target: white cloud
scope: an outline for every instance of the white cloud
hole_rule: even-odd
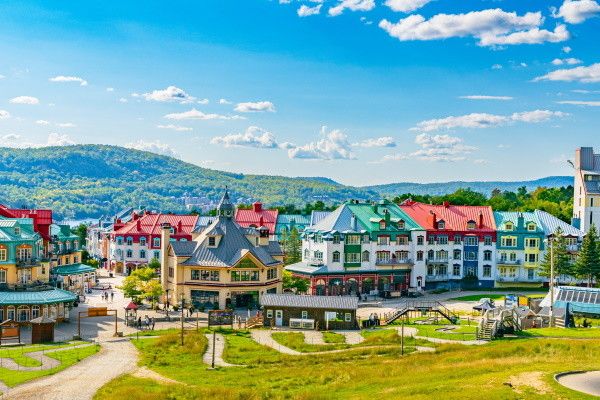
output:
[[[305,17],[314,15],[318,15],[323,4],[319,4],[312,7],[310,7],[306,5],[301,5],[299,9],[298,7],[297,14],[300,17]]]
[[[2,136],[0,136],[0,144],[4,146],[12,147],[14,146],[10,146],[15,142],[20,139],[21,136],[17,134],[6,134]]]
[[[503,68],[504,67],[500,64],[493,64],[491,68],[491,69],[498,70]]]
[[[423,7],[427,4],[433,0],[387,0],[384,4],[394,11],[408,13],[414,11]]]
[[[222,136],[213,137],[211,140],[211,144],[221,145],[225,147],[243,147],[266,148],[278,148],[279,146],[273,134],[265,130],[255,126],[248,127],[244,133],[233,134]]]
[[[554,65],[561,65],[565,64],[570,65],[574,65],[582,63],[582,61],[576,58],[566,58],[564,59],[556,58],[550,62]]]
[[[542,12],[529,12],[521,16],[513,12],[506,12],[500,9],[489,9],[461,14],[437,14],[428,19],[416,13],[393,23],[383,18],[378,25],[391,36],[403,41],[418,40],[433,40],[457,37],[473,37],[479,39],[479,46],[490,46],[541,43],[545,41],[557,42],[568,39],[569,35],[565,27],[561,25],[557,26],[554,32],[538,28],[543,22]]]
[[[5,110],[0,110],[0,119],[7,119],[11,117],[9,116],[11,116],[9,112]]]
[[[600,82],[600,62],[589,66],[582,66],[570,69],[561,69],[553,71],[545,75],[535,78],[534,81],[540,81],[544,80],[555,81],[575,81],[587,83]]]
[[[372,25],[373,23],[373,21],[369,20],[364,16],[361,16],[360,19],[360,21],[364,23],[366,25]]]
[[[294,159],[314,159],[327,160],[350,159],[356,159],[355,155],[351,152],[351,145],[348,140],[347,135],[339,130],[334,130],[327,132],[326,127],[322,127],[321,134],[325,137],[315,142],[312,142],[302,146],[292,147],[288,149],[288,157]]]
[[[394,137],[386,136],[387,137],[369,138],[364,140],[360,142],[354,143],[353,142],[352,146],[369,148],[374,147],[396,147],[396,144],[393,138]]]
[[[114,88],[112,87],[107,87],[106,90],[108,92],[114,92]]]
[[[243,102],[236,105],[234,109],[235,111],[247,113],[248,112],[264,112],[266,111],[271,112],[275,112],[275,108],[273,103],[269,101],[260,101],[256,102]]]
[[[35,123],[39,125],[49,125],[50,123],[49,121],[45,120],[37,120]]]
[[[561,17],[567,22],[573,24],[579,24],[590,18],[594,17],[600,13],[600,6],[595,0],[565,0],[557,12],[554,13],[554,17],[558,18]]]
[[[169,124],[167,125],[157,125],[156,127],[160,129],[167,129],[177,131],[191,131],[194,129],[190,127],[181,126],[179,125]]]
[[[498,100],[502,101],[513,100],[513,97],[507,96],[501,96],[481,95],[470,95],[466,96],[460,96],[459,98],[463,99],[476,100]]]
[[[579,89],[575,89],[570,91],[574,93],[585,94],[599,94],[600,92],[600,90],[591,90]]]
[[[19,97],[12,98],[9,103],[16,104],[20,104],[35,105],[39,104],[39,99],[35,97],[29,96],[17,96]]]
[[[209,99],[205,98],[203,99],[201,99],[196,102],[199,104],[204,105],[209,104]]]
[[[125,144],[125,147],[143,151],[151,152],[156,154],[174,157],[179,157],[178,153],[169,145],[158,140],[154,141],[145,141],[141,139],[136,142],[130,143]]]
[[[226,99],[222,98],[220,99],[219,100],[219,104],[225,105],[232,104],[232,102]]]
[[[87,81],[80,77],[72,76],[65,76],[62,75],[51,78],[49,78],[49,81],[54,82],[61,83],[76,82],[80,84],[80,86],[85,86],[89,85]]]
[[[3,79],[7,78],[5,76],[5,75],[0,74],[0,80]]]
[[[577,105],[585,106],[600,107],[600,101],[559,101],[556,103],[560,104]]]
[[[539,123],[550,119],[554,117],[563,117],[569,114],[557,111],[543,110],[535,110],[524,112],[514,113],[510,115],[499,115],[484,113],[475,113],[459,116],[452,116],[440,119],[433,119],[420,122],[415,127],[409,129],[423,132],[429,132],[459,128],[481,129],[501,126],[516,122]]]
[[[50,133],[48,137],[47,146],[63,146],[74,145],[75,143],[68,135],[64,134],[54,133]]]
[[[131,96],[136,97],[142,96],[146,101],[167,102],[172,102],[189,103],[195,101],[195,98],[184,91],[184,90],[174,86],[169,86],[165,89],[159,90],[155,90],[151,92],[139,95],[135,93]]]
[[[20,148],[38,148],[52,146],[63,146],[74,145],[75,143],[68,135],[64,134],[54,133],[50,133],[47,138],[45,142],[39,143],[35,143],[22,140],[20,135],[16,134],[11,134],[0,136],[1,141],[0,144],[1,144],[7,147]]]
[[[177,120],[224,120],[241,119],[245,118],[236,115],[230,116],[222,115],[213,113],[207,114],[194,108],[188,111],[177,113],[171,113],[164,116],[164,118],[168,119]]]
[[[421,148],[409,154],[393,154],[385,156],[376,163],[380,163],[390,161],[396,161],[410,159],[415,159],[427,161],[450,162],[464,161],[466,157],[477,149],[476,147],[465,145],[461,138],[448,135],[430,135],[425,133],[421,133],[415,137],[415,143]]]
[[[477,159],[472,161],[476,164],[484,165],[482,164],[488,164],[489,162],[489,160],[483,159]]]
[[[70,123],[59,123],[55,124],[59,127],[64,128],[71,128],[76,127],[76,125],[72,123],[68,122]]]
[[[374,0],[340,0],[336,6],[329,8],[328,13],[331,16],[337,16],[341,15],[344,11],[346,9],[353,11],[369,11],[375,8],[375,4]]]
[[[563,52],[567,54],[569,54],[572,50],[572,48],[568,46],[563,46],[562,49]]]
[[[123,97],[120,97],[118,101],[122,103],[127,103],[128,101],[128,99]]]

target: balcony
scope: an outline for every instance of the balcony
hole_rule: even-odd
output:
[[[447,274],[440,274],[436,275],[426,275],[426,281],[432,282],[447,281],[449,280],[449,275]]]
[[[39,266],[40,264],[40,259],[34,258],[21,258],[16,260],[16,263],[17,267],[28,267]]]
[[[437,259],[426,259],[426,263],[429,264],[448,264],[449,260],[449,258],[439,258]]]
[[[412,265],[414,264],[412,259],[402,259],[392,258],[390,259],[379,259],[375,261],[375,265],[380,266],[385,266],[404,265]]]
[[[579,244],[576,244],[572,245],[567,245],[566,247],[568,251],[574,251],[572,252],[580,251],[581,249],[581,245]]]
[[[511,260],[498,258],[497,260],[497,264],[502,265],[521,265],[522,263],[523,262],[519,259]]]
[[[323,265],[323,259],[319,258],[311,257],[305,259],[308,264],[313,265]]]

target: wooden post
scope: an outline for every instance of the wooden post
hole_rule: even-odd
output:
[[[216,341],[216,330],[213,330],[213,350],[212,355],[211,368],[214,369],[215,367],[215,359]]]
[[[114,310],[115,314],[115,331],[114,335],[115,337],[118,336],[118,314],[117,316],[118,311],[116,310]]]
[[[404,319],[402,319],[401,328],[401,354],[403,357],[404,353]]]
[[[184,301],[183,296],[182,294],[181,303],[181,346],[185,345],[184,344],[184,331],[183,333],[184,327]]]

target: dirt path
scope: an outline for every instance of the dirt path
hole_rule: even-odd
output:
[[[223,354],[226,342],[224,336],[221,334],[215,334],[215,347],[214,345],[215,352],[214,356],[215,362],[215,366],[222,367],[231,367],[242,366],[225,362],[223,358]],[[203,357],[203,362],[210,366],[212,365],[213,347],[213,334],[205,334],[208,341],[207,349]]]
[[[335,333],[342,334],[345,338],[345,342],[350,345],[353,345],[362,343],[365,339],[360,333],[359,331],[335,331]]]
[[[120,375],[134,371],[137,367],[137,351],[129,339],[121,338],[106,341],[102,343],[102,348],[100,352],[58,373],[29,382],[9,390],[7,394],[0,396],[2,400],[14,399],[19,400],[62,400],[66,399],[73,400],[90,400],[100,387]]]
[[[173,384],[183,384],[183,383],[164,376],[146,367],[141,367],[131,374],[131,375],[138,378],[147,379],[151,379],[158,382],[162,383]]]

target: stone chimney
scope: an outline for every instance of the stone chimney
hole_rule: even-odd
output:
[[[168,285],[168,259],[169,261],[168,252],[168,248],[170,241],[171,231],[171,225],[168,223],[163,223],[161,226],[161,260],[160,258],[161,266],[161,284],[163,289],[167,289]]]

